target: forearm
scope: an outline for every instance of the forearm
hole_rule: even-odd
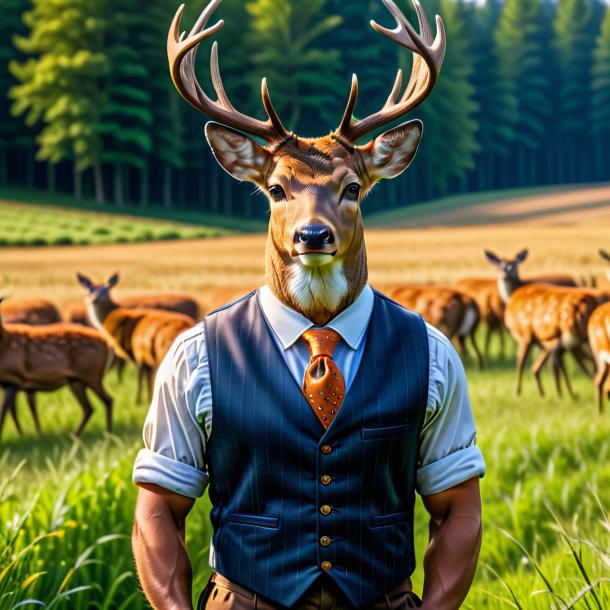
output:
[[[139,502],[136,509],[132,541],[134,556],[139,577],[144,593],[155,610],[190,610],[192,606],[192,570],[184,539],[184,523],[178,522],[167,506],[161,504],[149,505]]]
[[[471,514],[450,514],[440,525],[431,519],[430,526],[430,542],[424,560],[424,575],[423,608],[427,610],[457,610],[465,598],[470,588],[476,569],[481,542],[482,532],[480,516]]]

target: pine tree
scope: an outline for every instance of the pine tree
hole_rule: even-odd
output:
[[[12,152],[28,155],[28,164],[33,163],[33,154],[29,151],[33,150],[34,136],[32,130],[24,126],[22,122],[14,119],[9,112],[8,91],[18,83],[9,71],[9,63],[19,58],[19,54],[13,43],[13,36],[21,36],[27,33],[25,26],[21,19],[21,15],[28,7],[28,0],[3,0],[0,4],[0,22],[6,35],[0,37],[0,185],[4,185],[8,177],[8,169],[7,165]]]
[[[593,6],[591,0],[559,0],[553,23],[553,43],[556,60],[557,73],[561,79],[557,89],[556,146],[559,178],[563,181],[573,181],[579,179],[581,173],[579,169],[579,149],[586,149],[588,145],[588,127],[587,122],[590,91],[590,70],[593,47],[596,35],[593,14]]]
[[[80,174],[89,167],[93,169],[96,202],[104,202],[104,193],[101,160],[102,138],[101,116],[103,111],[104,101],[101,83],[109,68],[108,60],[103,51],[104,32],[107,25],[104,19],[104,2],[87,0],[34,0],[32,9],[24,14],[24,20],[30,31],[28,37],[17,37],[15,41],[18,48],[31,57],[23,63],[11,62],[11,70],[21,84],[14,87],[9,94],[14,101],[13,112],[18,115],[26,113],[26,123],[33,126],[41,120],[43,127],[37,139],[39,146],[37,158],[55,163],[67,158],[75,159],[75,192],[80,197]]]
[[[475,160],[476,170],[476,188],[480,190],[494,189],[498,186],[499,170],[507,161],[515,135],[514,126],[518,118],[515,83],[500,72],[498,65],[500,59],[495,46],[494,37],[501,11],[502,6],[498,0],[491,0],[481,7],[472,4],[466,15],[467,37],[471,42],[474,69],[470,80],[475,88],[475,99],[478,105],[476,119],[479,125],[478,139],[480,150]]]
[[[345,95],[345,85],[339,77],[340,55],[338,50],[315,46],[318,39],[341,24],[340,16],[321,18],[326,0],[253,0],[247,3],[246,8],[251,17],[251,25],[243,40],[245,54],[251,59],[245,80],[251,84],[253,92],[259,90],[261,76],[267,76],[273,102],[287,129],[294,130],[304,136],[311,135],[319,137],[320,133],[303,133],[325,131],[336,119],[335,113],[329,110],[336,101],[337,96]],[[302,118],[302,128],[298,129]]]
[[[149,73],[140,56],[140,51],[133,42],[134,35],[142,26],[142,17],[145,6],[142,2],[125,3],[118,0],[107,2],[108,20],[113,26],[108,29],[105,39],[105,47],[110,66],[108,76],[103,83],[106,100],[101,118],[104,141],[102,161],[111,166],[114,186],[113,191],[115,202],[120,205],[124,204],[126,168],[132,167],[141,170],[145,167],[146,159],[152,148],[151,134],[153,121],[152,101],[148,91]]]
[[[535,162],[535,154],[545,143],[546,120],[549,114],[548,97],[550,84],[545,74],[544,51],[541,40],[541,34],[543,30],[543,17],[542,6],[539,0],[505,0],[495,34],[495,39],[498,61],[498,71],[502,81],[514,83],[517,105],[518,118],[513,128],[514,146],[509,155],[511,161],[507,167],[515,169],[517,185],[524,186]]]
[[[422,144],[422,155],[418,163],[418,169],[425,165],[426,186],[434,188],[434,193],[443,195],[449,191],[451,179],[464,180],[467,171],[474,168],[474,156],[479,149],[476,138],[478,127],[475,119],[478,107],[474,97],[474,88],[469,81],[473,73],[473,61],[466,36],[463,16],[464,6],[461,1],[440,0],[436,12],[442,16],[447,34],[447,52],[438,82],[432,95],[423,105],[420,111],[424,124],[424,132]],[[435,3],[431,2],[425,6],[428,16],[434,14]]]
[[[610,8],[607,8],[603,18],[600,31],[593,54],[594,60],[591,71],[591,132],[595,146],[595,160],[596,178],[606,180],[610,178],[610,164],[608,160],[610,153],[610,20]]]

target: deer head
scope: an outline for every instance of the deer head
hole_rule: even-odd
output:
[[[187,37],[179,34],[183,5],[176,13],[168,37],[168,56],[172,78],[180,94],[196,108],[217,121],[206,124],[206,137],[219,164],[234,178],[254,183],[268,196],[271,211],[266,254],[265,270],[267,283],[278,299],[321,326],[355,300],[367,281],[366,253],[360,203],[377,181],[397,177],[407,168],[415,155],[422,133],[422,122],[412,121],[391,129],[362,145],[357,144],[364,136],[404,115],[424,101],[435,85],[445,52],[445,33],[441,19],[436,16],[437,34],[434,38],[419,0],[413,0],[419,23],[419,35],[392,0],[382,0],[398,24],[392,31],[371,22],[375,30],[414,53],[411,77],[402,95],[402,74],[400,70],[386,104],[377,112],[361,120],[353,118],[358,94],[358,79],[353,75],[350,95],[340,127],[327,136],[316,138],[300,138],[284,128],[272,104],[265,78],[262,82],[262,100],[269,120],[262,121],[243,115],[233,107],[224,89],[219,71],[217,42],[213,44],[211,54],[212,82],[218,99],[214,102],[204,93],[196,79],[194,67],[198,43],[221,29],[223,20],[205,30],[209,18],[222,0],[211,0]],[[264,147],[249,135],[265,140]]]
[[[85,299],[89,316],[91,321],[95,327],[99,329],[109,312],[117,308],[117,304],[113,300],[110,294],[111,289],[118,283],[119,279],[118,273],[113,274],[105,283],[100,284],[96,284],[84,275],[77,273],[77,281],[87,290],[87,295]]]

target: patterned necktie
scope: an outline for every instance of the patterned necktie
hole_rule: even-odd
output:
[[[302,338],[308,346],[310,354],[310,361],[305,372],[303,387],[304,395],[323,427],[327,428],[335,417],[344,399],[345,391],[345,383],[343,377],[332,359],[333,352],[340,338],[339,334],[331,330],[309,330],[303,333]]]

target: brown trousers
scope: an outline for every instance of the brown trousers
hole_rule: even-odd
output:
[[[218,573],[213,573],[211,579],[199,598],[197,610],[287,610],[286,606],[281,606],[262,597],[230,581]],[[354,610],[354,607],[335,583],[329,578],[321,577],[289,610]],[[361,608],[361,610],[403,610],[420,607],[421,602],[417,596],[411,592],[411,580],[407,578],[388,593]]]

